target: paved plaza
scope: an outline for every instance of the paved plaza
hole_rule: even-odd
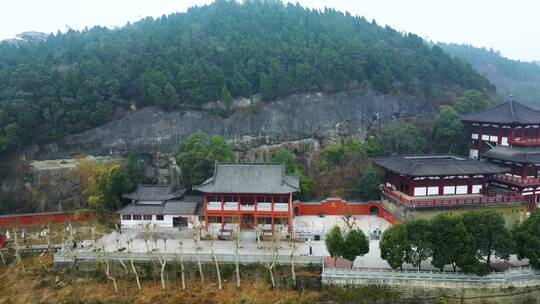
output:
[[[215,255],[229,255],[234,253],[236,244],[231,240],[201,240],[197,251],[191,230],[155,230],[150,238],[148,233],[143,230],[130,229],[119,233],[115,232],[104,235],[94,244],[94,240],[84,240],[75,251],[82,252],[92,252],[98,249],[107,252],[129,252],[138,253],[157,252],[171,254],[177,253],[190,254],[210,254],[212,245]],[[339,225],[344,230],[346,226],[345,221],[339,216],[303,216],[295,218],[295,232],[313,236],[320,235],[322,239],[327,231],[335,225]],[[271,255],[271,241],[265,241],[257,242],[254,231],[242,231],[239,252],[239,256],[262,255]],[[386,261],[380,258],[379,241],[373,238],[370,242],[370,250],[366,255],[355,258],[354,267],[364,268],[391,269]],[[311,247],[311,256],[323,258],[329,255],[323,240],[316,240],[312,238],[305,241],[295,242],[295,248],[294,255],[299,256],[309,256]],[[369,216],[356,216],[350,221],[355,227],[359,228],[367,235],[375,229],[385,230],[391,225],[383,219],[376,216]],[[278,251],[279,256],[290,256],[290,247],[288,241],[281,241]],[[422,263],[422,270],[437,270],[430,263],[429,259]],[[510,262],[515,265],[524,264],[513,257]],[[404,269],[415,270],[412,265],[404,264]],[[447,266],[446,271],[452,271],[451,267]]]

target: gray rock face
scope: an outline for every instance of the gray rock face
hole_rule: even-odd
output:
[[[312,138],[316,138],[323,141],[328,134],[364,134],[371,127],[396,116],[411,117],[435,111],[428,102],[409,96],[396,96],[382,95],[369,90],[356,90],[332,94],[315,93],[293,95],[281,100],[238,111],[226,118],[204,111],[193,110],[164,112],[154,108],[149,108],[138,111],[94,129],[66,137],[61,141],[37,147],[26,153],[27,159],[53,159],[82,154],[99,155],[120,154],[133,149],[137,149],[146,154],[154,151],[171,152],[175,150],[178,141],[195,131],[202,130],[209,134],[221,135],[235,143],[246,137],[258,138],[256,146],[277,144],[281,142]],[[252,148],[249,144],[246,149]]]

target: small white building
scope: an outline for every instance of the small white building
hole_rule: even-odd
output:
[[[124,228],[130,228],[143,227],[149,224],[154,227],[163,228],[180,228],[184,227],[191,228],[195,225],[198,225],[198,210],[202,197],[192,196],[185,196],[185,190],[179,191],[173,191],[172,187],[167,185],[139,185],[136,191],[122,196],[133,201],[121,209],[117,212],[120,216],[121,220],[121,226]]]

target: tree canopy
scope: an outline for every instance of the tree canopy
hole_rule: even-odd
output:
[[[131,107],[159,106],[165,109],[175,109],[220,100],[229,106],[233,97],[247,97],[261,92],[263,100],[269,101],[296,92],[321,91],[326,92],[368,87],[384,93],[409,93],[432,100],[436,103],[444,98],[447,91],[468,89],[493,90],[493,86],[469,65],[448,55],[438,46],[427,45],[417,34],[404,34],[389,27],[382,27],[363,18],[329,9],[319,11],[277,1],[247,1],[243,2],[219,0],[210,5],[190,8],[187,12],[173,14],[155,19],[147,18],[117,29],[99,27],[50,35],[44,42],[0,43],[0,152],[11,150],[32,141],[56,140],[67,134],[79,132],[104,123],[113,118],[117,110]]]
[[[540,269],[540,209],[536,208],[526,220],[522,224],[517,226],[513,231],[514,239],[515,240],[517,253],[519,258],[525,258],[529,259],[529,263],[536,269]]]
[[[335,225],[330,230],[325,237],[325,245],[331,257],[334,257],[334,264],[337,257],[342,257],[352,262],[356,259],[357,256],[361,256],[369,252],[369,241],[364,233],[359,228],[351,228],[344,236],[339,226]]]
[[[215,161],[226,162],[231,162],[235,159],[234,154],[229,144],[221,136],[209,136],[205,133],[201,131],[197,131],[188,136],[186,139],[180,142],[176,158],[181,168],[184,184],[188,186],[199,184],[211,176],[214,169]]]
[[[458,113],[453,108],[449,107],[443,110],[435,117],[430,133],[431,137],[436,143],[436,147],[434,147],[438,152],[462,154],[466,147],[466,135],[464,126]]]
[[[382,258],[393,268],[402,268],[403,263],[409,263],[420,269],[421,263],[430,257],[432,258],[431,264],[443,271],[446,265],[450,265],[456,270],[458,266],[461,271],[469,273],[486,274],[493,256],[503,259],[508,259],[510,255],[515,252],[514,242],[511,234],[505,226],[504,218],[498,213],[491,211],[482,211],[478,212],[467,212],[457,216],[449,216],[440,214],[431,220],[416,219],[398,223],[384,231],[383,235],[379,244]],[[522,239],[525,243],[530,239],[525,233]],[[525,251],[522,251],[524,257]]]

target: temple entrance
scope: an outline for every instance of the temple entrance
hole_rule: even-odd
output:
[[[240,225],[241,229],[254,229],[255,227],[255,220],[253,215],[249,215],[249,214],[247,215],[241,215]]]

